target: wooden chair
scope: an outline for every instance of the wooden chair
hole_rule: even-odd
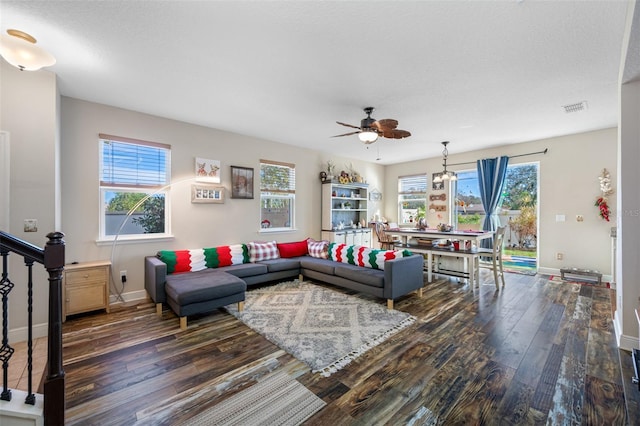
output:
[[[397,241],[394,237],[385,233],[385,224],[377,222],[375,225],[375,230],[381,249],[386,250],[393,250],[394,246]]]
[[[493,238],[493,249],[482,248],[478,248],[479,259],[478,260],[478,272],[480,268],[485,269],[493,269],[494,281],[497,289],[499,289],[498,277],[500,276],[503,288],[505,285],[502,254],[503,244],[506,227],[498,227]]]

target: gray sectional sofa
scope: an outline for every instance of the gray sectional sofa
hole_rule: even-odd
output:
[[[156,303],[158,315],[162,313],[162,304],[166,302],[180,318],[181,328],[186,328],[186,316],[209,312],[221,307],[237,302],[242,311],[245,289],[249,286],[287,279],[305,277],[387,299],[387,307],[393,310],[393,300],[416,290],[421,298],[423,283],[423,259],[421,255],[413,254],[384,262],[384,269],[374,269],[306,255],[288,258],[280,258],[206,269],[195,272],[167,274],[167,265],[157,256],[145,256],[145,287],[151,298]]]

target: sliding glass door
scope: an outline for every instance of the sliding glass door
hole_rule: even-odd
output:
[[[513,271],[531,273],[537,271],[538,203],[538,180],[539,164],[535,162],[508,166],[499,215],[501,226],[506,226],[505,245],[505,267]],[[460,230],[479,230],[482,226],[485,215],[480,195],[476,169],[457,172],[458,178],[455,190],[454,211],[455,226]]]

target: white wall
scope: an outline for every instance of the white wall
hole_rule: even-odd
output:
[[[56,208],[56,183],[57,177],[56,162],[58,138],[57,84],[55,75],[49,71],[22,72],[0,60],[0,130],[9,132],[10,148],[10,195],[9,204],[10,222],[9,229],[2,229],[41,248],[47,241],[46,234],[54,230],[58,216]],[[10,329],[21,329],[27,325],[26,309],[27,291],[26,287],[27,277],[23,259],[16,255],[10,255],[10,265],[11,281],[16,285],[10,295],[9,319]],[[42,324],[47,322],[48,276],[43,268],[36,264],[34,268],[34,324]],[[38,219],[38,232],[23,233],[23,219]]]
[[[309,237],[320,238],[321,219],[320,214],[321,192],[319,172],[326,168],[326,162],[330,157],[341,170],[351,161],[372,187],[382,188],[383,166],[334,156],[329,157],[321,152],[254,138],[75,99],[62,97],[62,190],[63,210],[62,231],[66,234],[67,262],[112,259],[112,245],[97,245],[99,205],[98,134],[103,133],[169,144],[172,146],[172,182],[178,182],[171,189],[173,241],[126,244],[119,242],[113,251],[113,270],[120,286],[118,271],[127,269],[128,277],[125,293],[134,293],[138,296],[144,295],[143,256],[155,254],[159,249],[183,249],[261,240],[294,241]],[[296,231],[283,233],[259,233],[259,159],[277,160],[296,164]],[[222,184],[226,189],[224,204],[192,204],[190,195],[191,183],[183,180],[194,176],[195,157],[220,160],[222,169]],[[230,165],[254,168],[255,176],[254,200],[230,199]]]
[[[599,177],[603,168],[607,168],[613,178],[617,172],[617,129],[613,128],[531,142],[508,145],[491,149],[455,154],[455,140],[449,146],[449,164],[462,163],[504,155],[512,156],[549,149],[548,154],[514,158],[508,164],[517,164],[539,161],[539,229],[538,233],[539,263],[541,272],[556,273],[560,267],[576,267],[596,269],[605,274],[611,274],[611,251],[610,228],[615,226],[616,196],[608,197],[612,211],[611,222],[607,222],[599,217],[595,201],[600,194]],[[442,157],[387,166],[386,170],[384,214],[389,218],[397,219],[397,176],[428,172],[430,184],[432,173],[442,171]],[[452,171],[474,169],[473,165],[447,167]],[[566,222],[555,222],[558,214],[566,215]],[[556,252],[564,253],[564,260],[558,261],[555,257]],[[584,222],[576,222],[576,215],[584,215]]]

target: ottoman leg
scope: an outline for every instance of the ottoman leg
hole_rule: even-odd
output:
[[[241,312],[244,310],[244,301],[240,301],[239,303],[238,301],[238,311]]]
[[[181,317],[180,318],[180,329],[182,330],[186,330],[187,328],[187,317],[185,316]]]
[[[162,307],[162,303],[157,303],[156,306],[156,314],[161,317],[162,317],[162,312],[163,308]]]

